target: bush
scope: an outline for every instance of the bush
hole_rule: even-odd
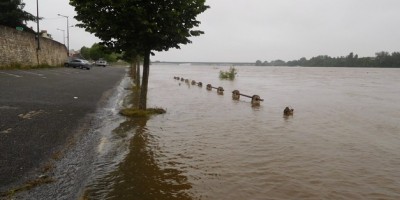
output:
[[[235,67],[229,67],[231,68],[227,71],[222,71],[221,69],[219,76],[220,79],[225,79],[234,80],[237,73],[237,71]]]

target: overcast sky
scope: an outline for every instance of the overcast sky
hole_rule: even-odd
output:
[[[197,18],[202,22],[199,29],[206,32],[199,37],[192,38],[193,43],[183,46],[178,50],[172,49],[167,52],[157,52],[152,61],[191,61],[250,62],[281,59],[288,61],[303,57],[310,58],[317,55],[344,56],[353,52],[361,57],[372,56],[379,51],[400,51],[400,0],[207,0],[207,5],[212,6]],[[70,6],[68,0],[39,0],[40,16],[45,18],[41,22],[41,29],[46,30],[53,35],[55,40],[63,42],[62,31],[58,31],[57,28],[66,29],[66,19],[58,16],[58,13],[69,16],[70,25],[76,24],[74,8]],[[70,27],[70,48],[79,49],[83,46],[90,46],[94,43],[99,41],[96,37],[79,28]],[[36,14],[36,0],[25,0],[26,6],[24,10]],[[37,26],[30,22],[30,26]]]

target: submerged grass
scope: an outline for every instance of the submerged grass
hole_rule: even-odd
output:
[[[133,84],[132,87],[128,88],[132,91],[125,99],[125,101],[129,102],[131,106],[130,108],[126,108],[119,111],[120,114],[127,117],[136,118],[148,118],[153,115],[166,113],[166,110],[162,108],[157,107],[155,108],[148,108],[144,110],[138,108],[139,106],[139,100],[141,88],[139,84]]]
[[[125,108],[127,109],[122,109],[120,112],[120,114],[127,117],[142,118],[146,118],[151,116],[152,115],[158,114],[162,114],[166,113],[166,110],[162,108],[149,108],[145,110],[141,110],[136,108]]]

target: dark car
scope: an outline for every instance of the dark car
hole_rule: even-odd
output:
[[[87,60],[79,59],[72,59],[64,63],[64,64],[65,67],[69,67],[85,69],[90,70],[91,66],[91,65]]]

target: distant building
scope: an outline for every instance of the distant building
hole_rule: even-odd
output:
[[[47,30],[43,30],[40,32],[40,36],[45,38],[52,39],[53,39],[51,35],[52,34],[48,34]]]
[[[80,51],[76,51],[73,49],[72,48],[69,52],[69,57],[78,58],[84,59],[80,53]]]

